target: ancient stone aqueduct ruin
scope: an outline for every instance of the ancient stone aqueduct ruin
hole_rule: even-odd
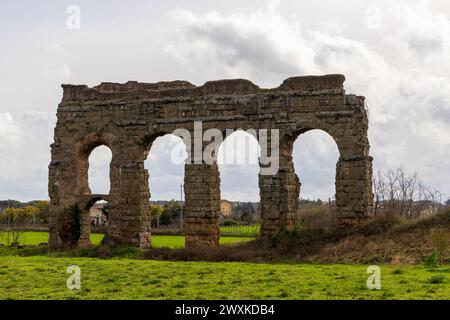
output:
[[[108,200],[110,209],[108,226],[104,242],[114,244],[149,247],[151,242],[149,222],[149,175],[144,166],[144,162],[155,139],[182,127],[192,131],[196,120],[203,120],[203,129],[216,128],[224,132],[228,129],[279,129],[279,170],[271,175],[259,175],[261,214],[261,237],[275,235],[280,229],[292,227],[299,200],[300,183],[293,166],[292,157],[293,144],[298,136],[312,129],[320,129],[332,136],[338,147],[340,156],[336,166],[336,207],[339,221],[343,224],[356,222],[370,215],[372,204],[372,159],[369,155],[368,122],[363,97],[346,94],[343,85],[345,79],[343,75],[291,77],[274,89],[262,89],[245,79],[212,81],[199,87],[183,81],[152,83],[129,82],[125,84],[105,83],[92,88],[82,85],[63,85],[64,93],[58,109],[51,163],[49,167],[49,193],[51,201],[50,213],[51,219],[50,246],[56,248],[67,246],[67,238],[57,222],[65,210],[76,205],[82,210],[81,234],[76,244],[80,246],[89,246],[89,208],[98,200]],[[185,167],[185,214],[186,246],[217,246],[219,241],[220,181],[217,163],[196,163],[187,160]],[[110,171],[110,193],[105,195],[91,194],[88,183],[88,157],[93,149],[101,145],[109,147],[112,152]]]

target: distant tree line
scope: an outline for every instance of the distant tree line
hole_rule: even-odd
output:
[[[259,220],[259,216],[257,208],[259,207],[259,204],[255,206],[255,204],[251,202],[238,202],[240,203],[233,204],[232,215],[233,218],[242,222],[249,224],[256,222]]]
[[[48,201],[34,201],[27,203],[22,203],[14,200],[0,201],[0,221],[2,236],[6,236],[6,242],[18,246],[20,238],[25,230],[29,227],[37,226],[35,224],[44,224],[48,223],[48,215],[49,205]]]
[[[425,215],[434,214],[438,208],[442,206],[442,196],[439,191],[428,186],[419,180],[417,173],[408,173],[402,168],[385,171],[378,171],[373,178],[374,206],[374,216],[383,215],[398,215],[404,217],[416,218]]]
[[[2,200],[0,203],[0,223],[5,224],[11,216],[15,213],[22,213],[27,212],[27,218],[25,222],[28,224],[48,224],[49,201],[38,200],[27,202],[22,202],[14,200]]]
[[[153,228],[157,228],[160,226],[165,226],[170,225],[174,223],[179,222],[182,208],[179,202],[174,200],[166,202],[163,206],[154,204],[150,205],[150,215],[151,225]]]

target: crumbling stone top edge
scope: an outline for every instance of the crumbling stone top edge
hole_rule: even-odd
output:
[[[79,85],[63,84],[62,87],[64,91],[62,102],[87,101],[123,100],[134,99],[158,99],[184,97],[217,96],[230,95],[243,95],[272,92],[276,93],[289,92],[309,92],[329,90],[343,90],[344,76],[337,74],[317,76],[305,76],[293,77],[286,79],[278,88],[265,89],[261,88],[250,81],[245,79],[235,79],[208,81],[203,85],[198,87],[186,81],[178,81],[151,83],[142,83],[134,81],[130,81],[124,84],[106,82],[91,88],[85,85]]]

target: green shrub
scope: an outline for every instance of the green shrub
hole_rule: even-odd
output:
[[[82,221],[81,223],[82,216],[82,212],[78,205],[67,207],[58,217],[57,224],[59,235],[63,243],[63,247],[74,247],[76,246],[81,234],[81,229]]]
[[[238,224],[238,222],[234,220],[228,219],[224,219],[221,224],[221,226],[234,226]]]
[[[437,268],[439,265],[437,256],[436,252],[434,252],[430,255],[425,257],[423,263],[426,268]]]
[[[437,257],[437,259],[441,264],[444,260],[447,252],[450,245],[450,234],[446,227],[436,226],[431,229],[429,234],[429,238],[434,250],[435,250]]]
[[[71,251],[65,253],[66,256],[85,257],[104,259],[115,258],[138,258],[142,256],[142,250],[136,247],[120,246],[101,245],[88,248],[77,248]]]
[[[439,284],[444,283],[445,277],[441,275],[435,275],[431,277],[427,280],[428,283],[433,284]]]

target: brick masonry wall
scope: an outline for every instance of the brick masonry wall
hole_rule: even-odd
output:
[[[204,129],[216,128],[225,133],[226,129],[278,129],[280,140],[280,170],[272,175],[259,175],[262,223],[261,236],[270,237],[283,228],[288,228],[294,224],[294,214],[297,209],[301,183],[294,171],[292,160],[293,143],[299,135],[313,129],[320,129],[331,135],[338,146],[340,157],[336,167],[336,201],[338,216],[342,224],[355,223],[370,216],[372,205],[372,159],[369,155],[368,124],[363,97],[346,94],[343,88],[344,76],[340,75],[296,77],[285,80],[278,88],[262,89],[245,79],[212,81],[198,87],[184,81],[149,83],[129,82],[125,84],[105,83],[92,88],[82,85],[63,85],[64,95],[58,109],[51,163],[49,167],[49,193],[51,200],[50,244],[52,248],[64,247],[57,222],[60,215],[70,206],[78,205],[85,215],[95,199],[107,199],[111,207],[105,242],[146,248],[151,245],[148,215],[148,202],[150,195],[148,185],[148,173],[143,164],[154,140],[177,129],[186,129],[193,134],[194,121],[202,120]],[[220,211],[220,180],[217,165],[205,163],[194,164],[187,162],[185,169],[185,182],[186,246],[217,246],[219,239],[218,218]],[[111,188],[109,195],[92,195],[88,185],[88,156],[98,145],[108,145],[113,155],[110,174]],[[85,224],[78,246],[89,246],[89,229]]]

